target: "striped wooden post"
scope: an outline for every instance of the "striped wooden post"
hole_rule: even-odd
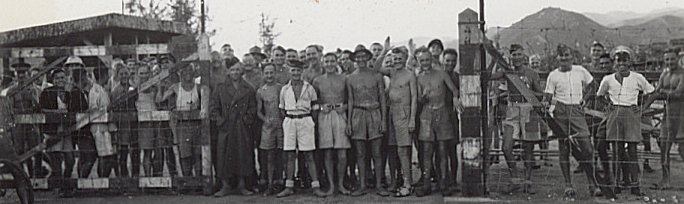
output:
[[[482,196],[485,192],[485,185],[483,175],[482,135],[483,135],[482,125],[481,104],[481,95],[486,94],[481,91],[480,71],[480,58],[480,47],[482,43],[483,36],[479,28],[478,14],[469,8],[460,13],[458,18],[459,30],[460,74],[460,99],[464,107],[464,110],[461,115],[461,119],[462,169],[462,187],[463,195],[468,196]]]
[[[201,155],[202,175],[204,179],[204,193],[207,195],[212,193],[213,183],[212,178],[214,177],[212,174],[212,162],[210,147],[210,122],[207,116],[209,112],[209,102],[210,94],[207,87],[209,87],[210,79],[210,58],[211,60],[210,51],[211,53],[210,46],[209,37],[206,33],[202,33],[199,38],[197,53],[198,53],[200,69],[201,83],[202,87],[201,92],[201,110],[202,114],[201,139]]]

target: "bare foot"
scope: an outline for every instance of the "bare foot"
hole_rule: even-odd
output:
[[[368,192],[367,191],[366,187],[361,187],[355,191],[351,193],[351,196],[355,196],[355,197],[364,195]]]
[[[386,197],[390,195],[390,192],[385,189],[386,188],[379,187],[377,188],[377,192],[376,194],[383,197]]]
[[[240,193],[244,196],[250,196],[254,194],[255,193],[245,188],[241,188],[243,189],[240,189]]]
[[[229,188],[223,187],[222,189],[217,192],[212,195],[215,197],[223,197],[229,194],[231,190]]]
[[[346,195],[350,195],[351,193],[351,191],[350,191],[343,186],[345,185],[338,185],[338,188],[337,189],[341,194]]]
[[[325,197],[327,196],[325,191],[324,193],[320,188],[315,188],[313,192],[314,194],[315,195],[319,197]]]
[[[285,189],[276,195],[279,198],[286,197],[294,194],[294,192],[292,188],[293,187],[286,187]]]

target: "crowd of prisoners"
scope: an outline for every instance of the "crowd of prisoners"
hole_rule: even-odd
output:
[[[437,191],[447,196],[460,191],[458,175],[459,114],[463,111],[459,92],[460,76],[457,50],[445,47],[438,38],[418,47],[411,41],[406,45],[391,45],[389,37],[383,43],[359,44],[352,50],[334,50],[326,52],[324,46],[312,44],[301,50],[275,45],[264,51],[256,46],[240,57],[235,56],[229,43],[212,53],[209,83],[200,83],[197,65],[184,65],[176,72],[151,88],[142,89],[142,84],[178,63],[170,54],[142,59],[114,59],[112,77],[88,72],[81,58],[71,55],[61,68],[55,69],[38,81],[26,81],[41,70],[21,61],[11,65],[14,71],[2,74],[2,120],[10,119],[9,114],[85,112],[95,110],[115,112],[176,111],[202,110],[200,114],[211,119],[211,156],[216,182],[213,196],[220,197],[232,194],[285,197],[295,194],[295,190],[311,188],[316,196],[324,197],[336,194],[359,196],[372,193],[382,196],[425,196]],[[684,158],[684,98],[684,61],[680,49],[672,48],[664,51],[662,73],[655,87],[633,68],[635,52],[625,45],[609,49],[599,42],[591,44],[590,62],[578,63],[571,48],[561,44],[557,46],[554,66],[543,64],[541,58],[518,44],[511,45],[503,53],[511,66],[497,68],[490,79],[503,81],[506,76],[519,77],[542,102],[544,111],[549,112],[568,137],[558,137],[559,164],[563,174],[566,195],[574,195],[576,191],[570,178],[570,154],[580,163],[576,170],[586,175],[592,195],[613,198],[624,189],[635,195],[642,195],[637,144],[649,140],[641,132],[643,113],[656,100],[664,101],[664,118],[658,139],[663,169],[662,180],[654,186],[659,189],[670,189],[670,147],[677,142],[679,155]],[[12,146],[19,155],[44,141],[50,147],[24,163],[31,177],[70,178],[75,167],[79,178],[88,178],[97,163],[97,177],[143,177],[163,176],[165,167],[171,176],[198,176],[202,174],[200,145],[201,120],[141,121],[122,118],[110,123],[92,123],[76,132],[68,131],[69,122],[40,125],[20,124],[12,127]],[[503,83],[491,90],[496,93],[496,127],[501,129],[502,149],[510,175],[510,188],[527,193],[535,193],[532,177],[535,168],[534,147],[548,149],[549,138],[553,133],[531,104],[512,83]],[[605,120],[586,119],[585,108],[606,112]],[[522,149],[523,168],[518,168],[514,147],[517,142]],[[133,92],[138,93],[121,104],[111,104],[114,98]],[[417,152],[419,177],[415,179],[411,162]],[[71,195],[74,189],[59,189],[63,196]],[[545,81],[539,77],[543,70],[550,71]],[[49,163],[49,171],[41,166],[44,160]],[[9,92],[17,92],[11,97],[3,97]]]

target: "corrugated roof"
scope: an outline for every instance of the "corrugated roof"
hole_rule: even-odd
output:
[[[145,18],[141,17],[112,13],[103,15],[92,17],[62,22],[13,30],[0,33],[0,46],[9,44],[18,43],[31,40],[48,38],[68,35],[74,33],[93,31],[103,29],[117,28],[156,32],[172,34],[190,34],[190,29],[186,24],[178,22]]]

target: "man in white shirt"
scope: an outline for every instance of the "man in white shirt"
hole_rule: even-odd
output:
[[[593,79],[591,75],[584,67],[580,66],[572,65],[572,50],[568,47],[562,44],[557,47],[559,67],[550,73],[547,79],[546,86],[544,93],[544,101],[547,105],[550,101],[556,102],[550,108],[558,125],[559,124],[568,137],[559,138],[560,164],[566,185],[565,192],[566,196],[574,196],[575,191],[572,185],[569,166],[569,156],[571,151],[585,173],[590,183],[591,181],[590,191],[592,195],[599,196],[602,192],[597,188],[596,179],[594,176],[594,166],[592,161],[593,155],[593,149],[591,144],[590,135],[581,105],[583,97],[583,88],[589,84]],[[608,197],[613,197],[612,193],[604,193]]]
[[[610,99],[611,103],[607,120],[606,140],[612,143],[613,147],[614,155],[618,155],[613,160],[619,164],[623,170],[623,174],[626,174],[624,181],[627,187],[631,188],[631,193],[635,195],[642,195],[638,186],[638,179],[639,169],[636,149],[638,143],[642,140],[640,123],[641,119],[641,111],[638,105],[638,98],[640,93],[649,94],[656,90],[641,74],[631,71],[631,49],[625,46],[617,46],[611,53],[611,58],[615,60],[614,68],[617,72],[604,77],[600,84],[597,94],[599,96],[606,96]]]

